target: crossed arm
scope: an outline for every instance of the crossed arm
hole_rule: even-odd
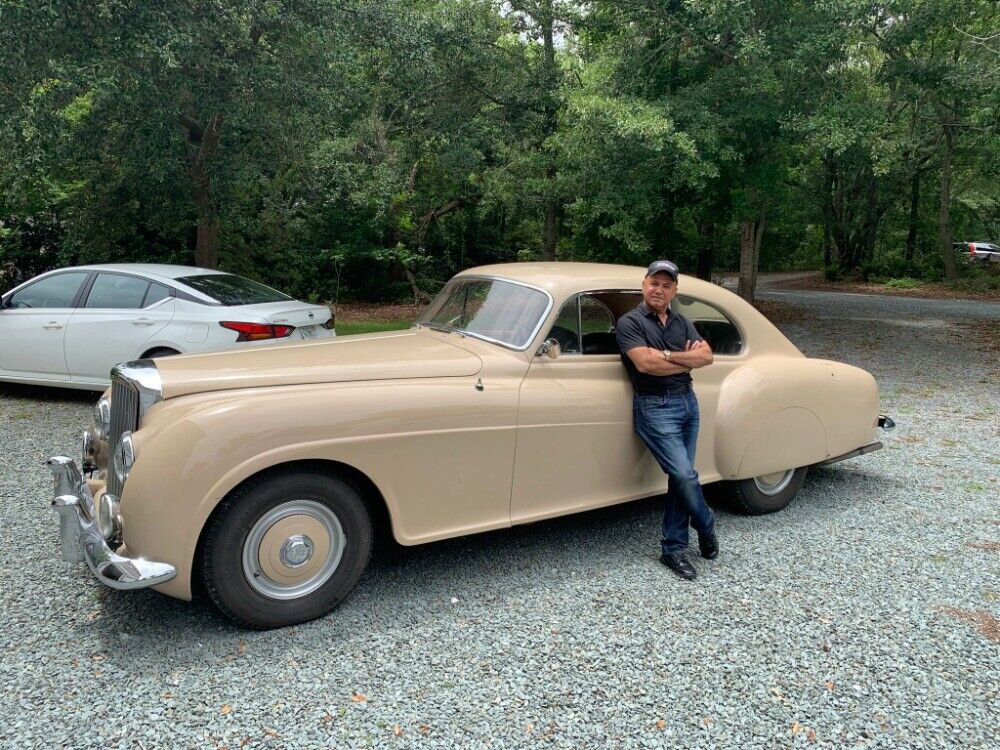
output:
[[[688,340],[684,351],[670,352],[670,358],[666,359],[663,352],[649,347],[637,347],[627,350],[626,354],[641,373],[660,376],[679,374],[711,364],[713,360],[713,353],[710,346],[704,341],[693,341]]]

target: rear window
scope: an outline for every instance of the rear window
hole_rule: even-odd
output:
[[[221,304],[230,306],[258,304],[291,300],[290,297],[260,283],[231,274],[207,274],[180,278],[176,280],[210,297]]]

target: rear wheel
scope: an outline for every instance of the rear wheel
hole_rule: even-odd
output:
[[[728,500],[739,511],[749,515],[762,515],[776,512],[786,507],[792,500],[801,488],[809,467],[801,467],[796,469],[790,469],[760,476],[726,483],[725,487]]]
[[[291,472],[271,475],[244,485],[232,493],[214,514],[206,534],[201,561],[204,586],[212,601],[227,617],[245,626],[261,629],[280,627],[310,620],[328,613],[347,596],[367,566],[374,538],[368,510],[356,488],[339,478],[318,473]]]

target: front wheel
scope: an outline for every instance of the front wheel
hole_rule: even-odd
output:
[[[210,522],[202,551],[202,575],[207,593],[223,614],[241,625],[261,629],[281,627],[313,619],[329,612],[347,596],[367,566],[372,551],[373,533],[369,512],[356,488],[336,477],[310,472],[288,472],[251,481],[234,491],[221,505]]]
[[[725,487],[728,498],[734,507],[739,511],[749,515],[762,515],[780,511],[789,504],[801,488],[809,467],[801,467],[796,469],[790,469],[756,477],[726,483]]]

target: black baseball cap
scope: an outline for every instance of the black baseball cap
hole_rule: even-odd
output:
[[[677,266],[673,262],[665,260],[657,260],[650,264],[647,271],[646,276],[647,277],[659,272],[666,272],[676,281],[678,280],[679,270]]]

